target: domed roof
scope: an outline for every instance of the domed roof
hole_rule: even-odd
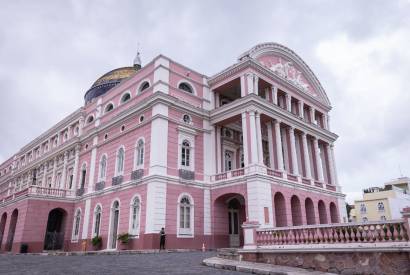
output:
[[[117,85],[123,80],[128,78],[134,75],[138,70],[138,65],[133,67],[124,67],[115,69],[105,74],[96,80],[89,90],[85,94],[84,99],[85,97],[85,103],[91,102],[95,98],[104,94]]]

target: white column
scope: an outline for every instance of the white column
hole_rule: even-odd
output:
[[[91,193],[93,191],[94,187],[95,172],[96,164],[97,148],[98,140],[98,136],[95,136],[93,139],[93,148],[91,152],[91,156],[89,172],[88,188],[87,193]]]
[[[339,186],[337,173],[336,164],[334,153],[334,146],[332,143],[330,146],[331,156],[330,156],[332,160],[333,169],[331,170],[333,171],[334,183],[337,186]]]
[[[273,103],[276,105],[278,105],[278,100],[277,91],[278,93],[277,87],[273,86],[272,87],[272,93]]]
[[[57,157],[55,157],[53,161],[53,167],[52,176],[52,180],[51,185],[52,183],[52,188],[56,188],[55,183],[56,185],[56,177],[57,161]]]
[[[251,139],[250,141],[251,147],[250,145],[251,154],[252,158],[251,163],[254,164],[258,163],[258,152],[257,137],[256,132],[257,132],[255,120],[255,111],[251,111],[249,112],[250,120],[250,135]]]
[[[246,81],[245,76],[246,75],[241,75],[240,79],[241,89],[241,97],[242,97],[246,96],[245,81]]]
[[[256,137],[257,141],[258,159],[258,163],[261,165],[263,165],[263,155],[262,136],[260,119],[260,114],[258,113],[257,112],[255,116],[256,122]]]
[[[312,124],[315,124],[315,114],[314,116],[315,111],[314,108],[310,107],[309,106],[309,111],[310,119]]]
[[[244,162],[245,167],[249,165],[249,158],[248,137],[247,133],[248,131],[248,127],[246,119],[246,112],[242,113],[242,128],[243,144]]]
[[[216,130],[216,151],[217,157],[216,155],[217,167],[217,173],[221,173],[222,171],[222,154],[221,149],[222,151],[221,144],[221,126],[217,125],[215,126]]]
[[[268,142],[269,154],[270,168],[273,169],[274,169],[274,164],[273,147],[273,143],[272,126],[272,122],[270,121],[266,123],[268,134]]]
[[[329,183],[333,185],[337,185],[335,183],[335,177],[334,173],[335,171],[333,161],[331,145],[330,146],[327,142],[325,146],[325,147],[327,158],[329,170],[330,181]]]
[[[64,160],[62,173],[61,182],[61,189],[66,189],[66,185],[65,187],[66,181],[66,172],[68,160],[68,157],[69,155],[67,151],[64,154]]]
[[[71,124],[68,128],[67,133],[67,139],[70,139],[72,135],[72,127]]]
[[[328,115],[324,114],[322,115],[323,127],[324,129],[328,129]]]
[[[253,81],[254,89],[254,93],[257,95],[259,95],[259,91],[258,87],[259,77],[256,75],[254,75],[253,79],[254,83]]]
[[[82,135],[82,131],[84,124],[84,118],[81,117],[79,120],[79,129],[78,136],[81,136]]]
[[[302,119],[304,119],[303,104],[304,103],[300,100],[298,101],[299,117]]]
[[[275,120],[274,122],[276,141],[276,148],[278,164],[278,170],[280,171],[284,171],[283,155],[282,150],[282,145],[280,127],[280,122],[279,120]]]
[[[291,96],[288,94],[286,94],[286,103],[287,111],[291,112]]]
[[[297,158],[296,145],[295,140],[295,136],[294,127],[290,126],[289,132],[290,138],[290,147],[292,159],[292,163],[293,173],[295,175],[299,175]]]
[[[304,163],[306,174],[306,178],[310,178],[309,179],[312,177],[310,164],[309,153],[307,141],[307,138],[306,133],[302,133],[303,152],[304,156]]]
[[[73,177],[72,190],[76,190],[77,186],[77,181],[79,161],[80,146],[78,144],[75,148],[75,158],[73,170]]]
[[[46,174],[47,170],[46,163],[44,163],[43,166],[43,177],[42,186],[44,187],[48,186],[46,184],[47,177],[46,179]]]
[[[324,180],[323,175],[323,171],[321,159],[319,146],[318,141],[318,140],[315,136],[314,138],[314,149],[315,153],[316,165],[318,176],[318,180],[321,182],[325,181]]]
[[[215,104],[216,108],[220,107],[220,97],[218,92],[215,92]]]

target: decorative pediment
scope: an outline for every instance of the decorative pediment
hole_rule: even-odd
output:
[[[317,100],[327,105],[331,105],[324,90],[319,81],[308,66],[298,55],[288,48],[276,43],[264,43],[256,46],[244,53],[239,58],[240,61],[244,58],[251,58],[255,60],[272,71],[275,74],[291,83],[305,93],[311,96]]]

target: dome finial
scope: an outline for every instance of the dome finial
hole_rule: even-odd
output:
[[[141,67],[141,62],[139,48],[139,42],[137,45],[137,54],[135,58],[134,59],[133,65],[137,70],[141,69],[142,65]]]

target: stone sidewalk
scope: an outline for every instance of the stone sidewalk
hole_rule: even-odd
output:
[[[204,259],[203,264],[207,266],[216,268],[249,273],[267,275],[330,275],[334,275],[334,273],[327,273],[316,271],[309,271],[304,269],[291,267],[281,266],[261,263],[257,263],[244,261],[240,261],[224,259],[217,257],[211,257],[213,258]]]

